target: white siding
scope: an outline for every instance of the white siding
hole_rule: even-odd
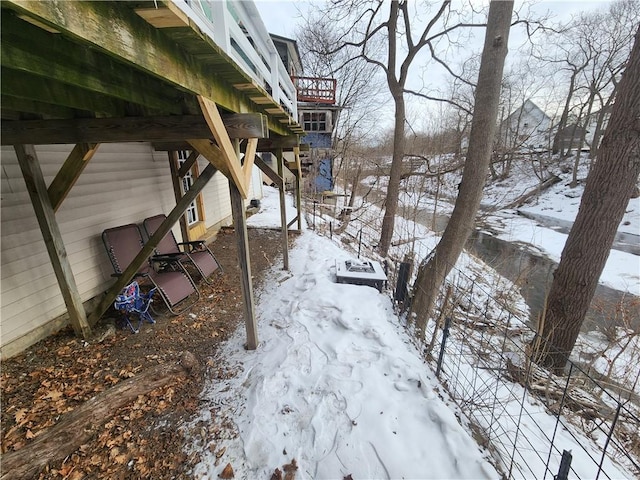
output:
[[[249,196],[248,200],[257,199],[259,200],[263,198],[262,181],[262,174],[259,168],[254,165],[252,171],[250,190]]]
[[[129,223],[141,223],[144,218],[160,213],[168,214],[175,205],[167,152],[154,152],[149,144],[141,143],[101,145],[56,214],[65,246],[82,300],[86,301],[105,290],[112,283],[112,269],[101,240],[101,234],[104,229]],[[13,147],[2,147],[1,252],[1,287],[2,297],[0,327],[3,356],[7,345],[34,331],[66,312],[66,310],[16,158]],[[206,188],[205,203],[208,224],[219,222],[230,215],[228,188],[225,178],[218,172]],[[44,145],[36,148],[46,183],[50,183],[71,150],[70,145]],[[33,337],[26,344],[40,340]]]
[[[205,187],[202,192],[205,211],[205,226],[208,228],[215,225],[220,222],[224,221],[230,225],[231,208],[228,179],[220,172],[217,171]],[[199,172],[202,172],[210,162],[200,157],[198,161]]]

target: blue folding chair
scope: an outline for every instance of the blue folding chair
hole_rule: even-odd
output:
[[[115,298],[114,307],[121,313],[127,324],[133,333],[138,333],[143,322],[145,320],[152,324],[156,323],[149,312],[149,309],[152,302],[152,298],[157,288],[153,288],[146,294],[141,293],[137,280],[133,282],[126,286],[121,293]],[[139,319],[137,329],[132,326],[130,315],[132,314],[137,314]]]

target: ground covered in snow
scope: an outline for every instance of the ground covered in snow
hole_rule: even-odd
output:
[[[208,455],[195,473],[213,479],[228,460],[239,478],[268,478],[275,469],[295,459],[299,469],[297,478],[428,478],[498,478],[497,474],[469,433],[462,428],[447,397],[394,315],[389,298],[370,287],[334,283],[334,261],[353,258],[333,242],[306,231],[297,241],[291,255],[291,272],[273,271],[271,280],[258,299],[260,346],[256,352],[242,351],[243,332],[238,332],[221,354],[226,362],[237,366],[238,376],[226,381],[214,381],[205,394],[211,405],[224,404],[229,410],[216,410],[216,416],[209,418],[210,410],[205,410],[205,424],[233,414],[238,436],[227,444],[224,461],[216,468],[215,453]]]
[[[353,213],[351,226],[340,237],[333,234],[337,221],[329,210],[312,218],[313,226],[324,238],[306,230],[297,240],[291,255],[291,272],[274,269],[258,298],[260,345],[257,352],[242,351],[244,332],[240,329],[221,352],[220,360],[236,375],[214,379],[203,394],[205,406],[196,422],[218,432],[220,424],[227,426],[227,435],[212,442],[206,437],[194,439],[191,449],[204,457],[193,473],[198,477],[215,478],[229,464],[240,478],[261,478],[295,469],[296,478],[498,478],[498,472],[488,463],[488,453],[476,445],[466,416],[451,401],[409,336],[401,318],[394,313],[389,298],[370,287],[335,284],[335,260],[355,259],[361,240],[364,252],[375,243],[382,211],[373,201]],[[477,314],[485,318],[500,319],[500,314],[490,298],[498,291],[515,316],[526,321],[527,309],[516,285],[501,277],[479,259],[464,253],[448,280],[472,294],[464,309],[472,313],[476,305],[485,305]],[[544,438],[555,430],[556,418],[516,383],[503,386],[506,417],[494,418],[502,432],[509,432],[521,402],[531,415],[517,426],[529,434],[517,448],[532,476],[542,476],[548,448]],[[483,217],[488,228],[512,241],[531,243],[542,255],[558,259],[567,235],[537,219],[521,217],[515,210],[498,212]],[[437,242],[439,236],[424,225],[429,222],[398,218],[391,255],[395,258],[424,258]],[[640,281],[638,257],[627,252],[613,253],[600,281],[616,288],[636,292]],[[566,195],[566,175],[558,186],[525,207],[532,215],[543,211],[571,224],[576,212],[575,191]],[[567,425],[558,432],[559,443],[574,445],[575,467],[580,475],[591,475],[589,456],[597,458],[600,451],[575,427]],[[487,202],[510,202],[529,188],[516,179],[488,190]],[[250,220],[257,226],[279,225],[279,212],[272,206],[278,194],[267,189],[262,212]],[[411,204],[427,210],[436,203],[417,187],[414,194],[405,193],[401,209],[409,210]],[[623,225],[631,235],[640,222],[640,204],[631,201]],[[605,466],[617,478],[632,477],[624,468],[606,459]],[[606,362],[613,355],[627,363],[626,353],[613,352],[601,358],[602,368],[617,371]],[[437,206],[444,214],[451,210],[445,191]],[[554,452],[552,462],[556,466],[559,459]],[[490,375],[482,381],[491,386]]]

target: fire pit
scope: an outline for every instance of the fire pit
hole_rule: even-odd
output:
[[[382,267],[378,262],[369,260],[347,260],[345,261],[336,261],[336,275],[337,283],[345,283],[370,286],[376,288],[381,292],[387,280],[387,277]]]

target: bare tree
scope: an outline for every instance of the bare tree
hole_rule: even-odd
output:
[[[382,0],[332,0],[328,7],[316,13],[313,22],[338,32],[334,48],[329,47],[328,52],[348,51],[352,60],[360,58],[380,68],[383,73],[394,104],[393,152],[385,203],[385,210],[378,249],[382,257],[387,255],[394,229],[402,167],[406,143],[406,111],[405,94],[409,91],[406,87],[410,68],[421,52],[427,52],[431,59],[446,69],[446,63],[437,56],[437,45],[440,40],[452,42],[452,36],[458,29],[481,25],[462,19],[470,12],[459,12],[451,7],[451,0],[443,0],[428,14],[431,5],[424,3],[420,15],[413,11],[409,0],[393,0],[389,2]]]
[[[547,52],[552,51],[555,55],[540,54],[535,55],[557,65],[564,65],[561,70],[569,74],[567,93],[553,145],[553,153],[563,153],[564,147],[576,147],[577,151],[574,168],[573,186],[577,184],[577,167],[579,163],[581,150],[586,144],[591,150],[591,160],[595,158],[599,144],[601,131],[618,82],[628,57],[638,23],[637,19],[640,15],[640,4],[635,0],[617,0],[609,5],[607,9],[580,14],[568,24],[549,34],[548,43],[539,46]],[[573,125],[568,125],[572,111],[578,111]],[[555,47],[549,49],[549,42]]]
[[[416,318],[417,335],[422,338],[438,293],[445,279],[461,252],[472,230],[479,206],[491,156],[496,129],[496,122],[499,106],[501,82],[506,54],[514,1],[493,0],[490,4],[487,28],[475,96],[475,100],[468,152],[458,196],[451,218],[437,246],[425,263],[420,266],[415,284],[415,293],[410,316]]]
[[[638,124],[640,117],[640,29],[638,29],[627,67],[620,81],[618,92],[600,150],[599,157],[590,170],[576,219],[567,239],[547,300],[546,313],[539,332],[541,340],[537,346],[540,364],[561,372],[575,343],[611,248],[616,232],[640,175],[640,129]]]

